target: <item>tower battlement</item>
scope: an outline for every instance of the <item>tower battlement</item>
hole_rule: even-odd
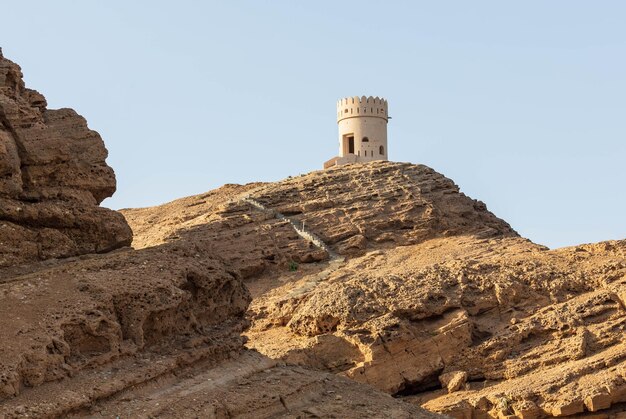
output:
[[[339,134],[339,155],[323,164],[325,168],[347,164],[373,161],[378,160],[388,160],[387,140],[388,104],[386,99],[378,97],[355,96],[342,98],[337,101],[336,111]]]
[[[388,121],[388,106],[387,101],[383,98],[368,96],[370,97],[362,96],[361,97],[355,96],[351,97],[343,98],[337,101],[337,122],[341,121],[342,119],[358,117],[373,117],[382,118]]]

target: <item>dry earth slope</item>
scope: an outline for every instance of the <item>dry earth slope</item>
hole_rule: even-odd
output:
[[[509,225],[489,212],[483,203],[464,196],[452,181],[424,166],[389,162],[378,162],[315,172],[274,183],[226,186],[203,195],[181,199],[163,206],[123,211],[135,233],[137,245],[147,247],[163,243],[206,243],[230,265],[239,267],[253,298],[249,311],[248,345],[271,358],[341,375],[376,387],[407,402],[457,417],[515,417],[526,418],[591,414],[618,415],[626,401],[626,345],[623,338],[626,321],[626,241],[615,241],[551,250],[520,237]],[[294,226],[312,233],[328,246],[322,248],[295,234]]]

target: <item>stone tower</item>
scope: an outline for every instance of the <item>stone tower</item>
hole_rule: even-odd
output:
[[[340,99],[337,103],[337,119],[339,130],[339,155],[324,163],[324,168],[353,163],[367,162],[377,160],[388,160],[387,137],[388,105],[386,100],[378,97],[352,97]]]

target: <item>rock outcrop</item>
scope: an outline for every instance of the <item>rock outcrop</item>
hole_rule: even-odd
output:
[[[372,163],[313,173],[270,184],[233,185],[161,206],[124,212],[143,244],[209,240],[232,266],[248,266],[265,251],[271,256],[245,280],[253,295],[247,345],[271,358],[345,376],[431,410],[459,417],[543,417],[602,411],[609,413],[623,408],[626,352],[622,343],[626,316],[623,297],[626,284],[626,242],[618,241],[551,250],[518,236],[507,223],[488,212],[484,204],[462,195],[452,181],[424,166],[395,163]],[[333,251],[347,258],[343,262],[322,257],[319,261],[301,262],[293,273],[285,262],[307,251],[306,243],[282,224],[243,199],[248,195],[266,208],[283,214],[322,238]]]
[[[422,244],[384,251],[376,251],[350,261],[313,286],[308,276],[275,289],[255,299],[252,306],[253,328],[248,332],[251,346],[272,357],[340,373],[388,392],[414,400],[433,410],[449,414],[511,414],[532,404],[543,415],[554,415],[562,407],[574,402],[584,412],[586,398],[605,393],[610,401],[605,408],[625,402],[623,389],[626,353],[623,342],[626,319],[623,296],[626,285],[626,240],[550,251],[518,238],[501,238],[482,240],[463,236],[455,238],[433,239]],[[465,376],[451,387],[448,373],[460,372]],[[505,408],[499,400],[503,398],[507,401]]]
[[[420,243],[434,237],[445,237],[463,234],[473,234],[480,237],[517,236],[516,232],[505,222],[488,211],[485,204],[464,195],[453,181],[425,166],[399,163],[375,162],[370,164],[346,166],[318,172],[259,187],[252,195],[267,207],[289,216],[314,232],[337,252],[347,256],[362,255],[366,250],[381,249]]]
[[[328,254],[300,237],[286,220],[277,219],[270,214],[254,209],[242,199],[260,184],[249,185],[227,185],[205,194],[184,198],[157,207],[120,210],[135,230],[136,238],[132,245],[136,248],[156,246],[165,243],[178,243],[190,241],[203,244],[224,259],[227,264],[241,273],[244,279],[252,279],[275,272],[284,272],[292,264],[310,264],[328,259]]]
[[[187,364],[195,359],[210,358],[214,361],[228,357],[231,351],[239,351],[243,343],[240,334],[246,324],[243,315],[249,303],[249,295],[237,273],[229,271],[219,259],[212,257],[193,245],[171,247],[167,246],[139,251],[120,251],[105,255],[79,258],[12,278],[0,287],[1,309],[3,315],[0,324],[0,334],[9,337],[0,343],[0,401],[19,394],[29,388],[79,375],[83,371],[114,363],[121,359],[146,358],[173,353],[179,364]]]
[[[242,282],[241,272],[217,256],[212,256],[208,244],[179,241],[140,250],[126,250],[62,260],[48,266],[36,265],[31,273],[15,276],[0,286],[0,334],[11,338],[0,341],[0,416],[10,418],[27,417],[91,417],[95,416],[208,418],[307,417],[360,417],[430,418],[435,416],[418,407],[393,398],[370,386],[327,373],[308,370],[265,357],[255,351],[245,350],[243,332],[248,323],[244,315],[251,297]]]
[[[0,51],[0,268],[28,262],[90,253],[103,252],[130,245],[133,234],[124,219],[119,213],[97,206],[104,199],[112,195],[116,186],[113,170],[105,162],[107,151],[98,133],[89,129],[84,119],[71,109],[49,110],[43,95],[25,87],[20,67],[2,56]]]

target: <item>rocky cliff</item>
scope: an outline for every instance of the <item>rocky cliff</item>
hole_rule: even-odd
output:
[[[107,151],[98,133],[89,129],[84,118],[71,109],[49,110],[42,94],[25,87],[20,67],[2,56],[0,51],[0,268],[27,262],[98,252],[104,252],[130,245],[133,233],[119,213],[97,206],[101,201],[114,193],[116,185],[113,171],[106,163]]]

